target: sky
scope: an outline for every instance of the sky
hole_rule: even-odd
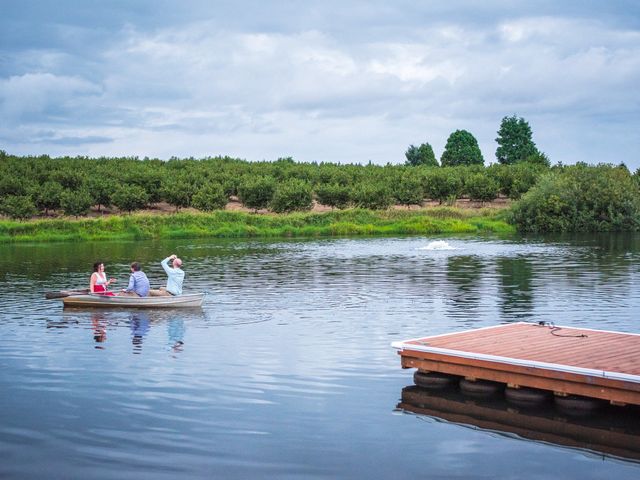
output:
[[[640,1],[403,1],[339,1],[55,0],[0,0],[0,149],[15,155],[128,156],[159,158],[227,155],[252,161],[291,157],[300,162],[403,164],[408,146],[430,142],[439,160],[449,135],[457,129],[469,130],[478,141],[486,164],[495,163],[496,135],[503,117],[515,115],[529,121],[537,147],[554,163],[624,163],[632,169],[640,166]]]

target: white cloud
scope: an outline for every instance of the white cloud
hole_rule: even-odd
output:
[[[348,17],[348,9],[335,19],[343,31],[330,26],[331,15],[318,6],[317,23],[305,18],[300,29],[256,28],[235,22],[233,28],[217,17],[151,29],[131,23],[112,35],[109,43],[89,59],[63,49],[42,51],[40,60],[31,49],[28,62],[15,62],[28,72],[0,79],[1,110],[11,118],[16,131],[57,129],[61,137],[114,138],[112,143],[78,144],[78,153],[131,155],[184,156],[221,153],[255,160],[290,155],[301,160],[400,162],[409,143],[431,142],[439,155],[449,133],[458,128],[470,130],[478,138],[486,160],[493,160],[496,133],[501,117],[516,113],[531,121],[536,143],[556,161],[568,162],[588,158],[593,148],[582,148],[580,140],[592,128],[612,135],[601,137],[612,161],[627,151],[637,151],[640,141],[634,133],[640,124],[636,86],[640,81],[640,33],[591,17],[575,18],[559,15],[499,17],[487,23],[452,20],[453,15],[424,22],[417,7],[413,19],[385,5],[384,14],[369,8],[364,23]],[[30,147],[17,144],[4,147],[10,152]],[[59,114],[55,124],[48,122],[53,113]],[[61,152],[54,144],[51,153]]]
[[[6,79],[0,79],[0,113],[9,120],[36,114],[44,114],[48,111],[56,111],[63,110],[68,107],[70,103],[75,103],[79,97],[99,94],[100,90],[97,86],[81,78],[69,76],[58,76],[48,73],[29,73],[19,76],[13,76]]]

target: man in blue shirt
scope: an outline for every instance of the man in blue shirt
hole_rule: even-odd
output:
[[[141,271],[141,267],[139,262],[133,262],[131,265],[131,272],[128,285],[126,289],[123,289],[121,295],[130,296],[145,297],[149,295],[150,286],[149,281],[145,273]]]
[[[150,290],[150,296],[182,295],[182,287],[185,275],[185,272],[181,269],[182,263],[181,259],[174,254],[173,254],[161,261],[161,264],[168,277],[166,287],[162,287],[157,290]],[[172,261],[172,267],[168,265],[169,261]]]

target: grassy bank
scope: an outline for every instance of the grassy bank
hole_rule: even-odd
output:
[[[492,232],[499,233],[509,233],[515,231],[493,210],[467,210],[443,207],[429,209],[374,211],[357,209],[322,213],[297,213],[277,215],[222,211],[207,214],[181,213],[170,215],[128,215],[89,219],[54,219],[19,222],[6,220],[0,221],[0,242],[44,242],[67,241],[124,240],[168,238],[237,237],[313,237],[350,235],[468,233]]]

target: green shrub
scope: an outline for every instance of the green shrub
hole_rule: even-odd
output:
[[[171,205],[176,207],[176,212],[181,208],[185,208],[191,206],[192,198],[196,191],[196,185],[184,178],[179,178],[171,177],[166,179],[161,189],[161,198]]]
[[[112,196],[112,202],[120,211],[130,212],[144,208],[147,206],[149,200],[149,196],[143,187],[136,185],[124,185],[116,190]]]
[[[315,192],[320,204],[329,206],[333,208],[337,207],[337,208],[342,209],[346,208],[350,202],[350,188],[336,183],[334,184],[323,184],[316,187]]]
[[[35,205],[30,196],[22,195],[10,195],[1,200],[0,207],[0,212],[13,219],[20,219],[18,220],[28,219],[35,215],[37,212]]]
[[[51,181],[48,181],[33,191],[32,196],[35,202],[35,206],[40,210],[44,210],[47,214],[49,209],[55,210],[60,208],[63,189],[59,183]]]
[[[79,190],[66,190],[61,194],[60,201],[60,205],[63,211],[66,215],[75,216],[85,215],[89,210],[93,203],[93,199],[86,190],[81,189]]]
[[[244,206],[255,210],[267,208],[273,197],[275,189],[275,180],[271,177],[262,176],[264,177],[248,177],[243,179],[238,188],[238,195],[240,200]]]
[[[312,190],[311,186],[307,181],[291,178],[277,186],[270,204],[271,209],[275,212],[279,213],[290,212],[298,210],[309,210],[313,207]]]
[[[424,190],[421,177],[410,172],[406,172],[392,185],[392,192],[393,196],[397,203],[404,205],[420,205],[424,198]]]
[[[431,199],[436,200],[441,204],[445,201],[450,201],[452,198],[455,199],[460,195],[463,185],[460,173],[457,169],[451,168],[441,168],[439,169],[431,169],[425,173],[423,181],[425,182],[424,188],[426,196]]]
[[[511,220],[521,232],[537,232],[568,231],[576,232],[597,231],[636,231],[640,229],[640,191],[627,170],[606,165],[594,167],[581,164],[571,167],[566,167],[543,176],[536,185],[511,207]]]
[[[206,211],[220,210],[224,209],[229,199],[223,187],[217,183],[210,183],[201,188],[192,198],[192,206],[199,210]]]
[[[465,182],[465,190],[471,200],[484,202],[493,200],[498,197],[499,188],[498,183],[487,175],[480,173],[476,174],[473,174],[468,177]]]
[[[361,208],[377,210],[389,208],[393,202],[393,198],[389,187],[383,183],[372,183],[366,182],[358,185],[353,194],[354,203]]]

